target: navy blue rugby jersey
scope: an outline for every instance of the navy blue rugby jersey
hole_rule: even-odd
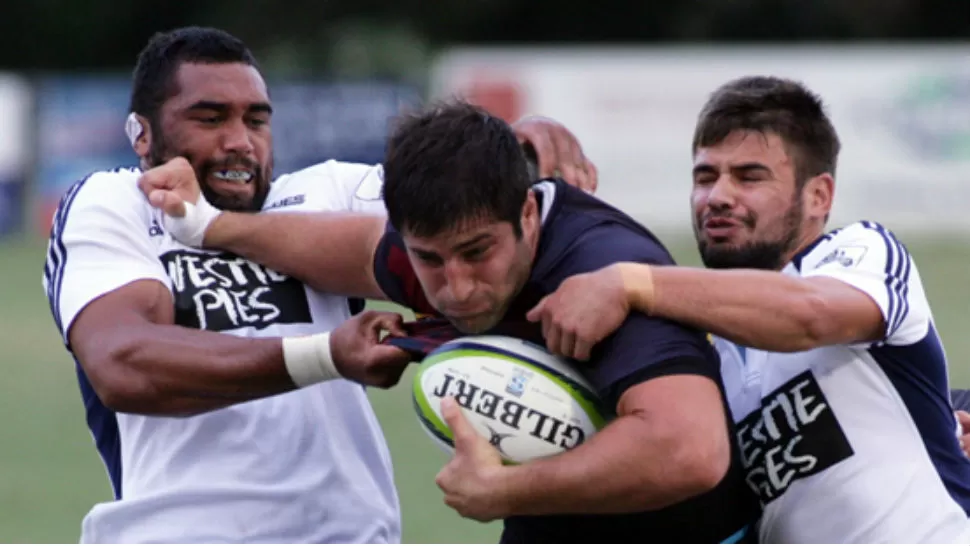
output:
[[[534,186],[542,214],[540,241],[529,280],[515,299],[502,323],[487,334],[511,335],[545,346],[540,325],[527,322],[524,314],[569,277],[623,261],[665,265],[675,264],[671,254],[649,230],[608,204],[558,180],[544,180]],[[594,515],[517,516],[506,519],[501,542],[512,543],[556,542],[560,543],[673,542],[707,543],[753,541],[754,525],[760,513],[759,504],[744,481],[739,450],[732,444],[732,465],[722,482],[712,491],[660,510],[628,514]],[[650,379],[673,374],[698,374],[714,380],[723,392],[718,355],[703,332],[663,319],[632,312],[619,329],[596,347],[589,362],[576,366],[612,408],[626,389]],[[425,296],[411,266],[401,235],[389,225],[375,255],[375,276],[388,298],[428,318],[409,325],[409,337],[387,341],[410,351],[419,359],[445,341],[462,335],[438,315]],[[736,437],[725,399],[725,413],[732,439]]]

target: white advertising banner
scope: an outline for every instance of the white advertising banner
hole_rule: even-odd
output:
[[[866,218],[881,222],[898,231],[970,232],[970,64],[970,47],[757,47],[602,49],[482,49],[454,50],[440,57],[433,72],[432,91],[436,96],[467,96],[509,119],[530,113],[555,117],[574,131],[600,170],[600,196],[658,230],[687,229],[691,163],[690,145],[697,114],[710,93],[719,85],[744,75],[772,75],[797,79],[822,96],[842,141],[832,226]]]

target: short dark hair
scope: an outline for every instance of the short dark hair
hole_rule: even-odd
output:
[[[800,83],[787,79],[763,76],[748,76],[731,81],[714,91],[700,113],[693,140],[692,152],[696,153],[698,148],[716,145],[734,131],[755,131],[763,134],[774,133],[781,138],[794,161],[796,184],[800,187],[810,178],[827,172],[834,176],[840,144],[836,131],[826,114],[821,99]]]
[[[526,159],[514,132],[508,123],[477,106],[458,100],[438,103],[420,112],[403,117],[389,139],[384,162],[384,179],[383,198],[391,224],[398,230],[424,237],[438,235],[477,220],[488,220],[512,223],[516,236],[521,236],[521,211],[531,185]]]
[[[152,122],[156,121],[163,103],[178,92],[174,76],[182,63],[244,63],[258,68],[255,57],[241,40],[220,29],[194,26],[180,28],[154,35],[140,53],[133,74],[133,82],[128,110],[146,117]]]

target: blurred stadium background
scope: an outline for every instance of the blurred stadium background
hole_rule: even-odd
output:
[[[88,172],[134,161],[123,134],[129,74],[138,51],[153,32],[187,24],[217,25],[243,37],[261,60],[278,113],[274,121],[278,174],[330,158],[379,162],[388,120],[398,111],[432,97],[464,95],[509,119],[530,113],[553,116],[575,131],[600,169],[601,195],[662,233],[682,263],[697,264],[688,228],[689,144],[694,118],[707,93],[727,79],[756,72],[799,78],[825,97],[843,142],[833,226],[864,217],[893,227],[916,256],[950,360],[953,386],[970,387],[970,290],[966,271],[970,258],[970,48],[963,40],[970,32],[970,4],[965,0],[737,0],[554,2],[550,0],[471,2],[372,1],[179,3],[52,0],[6,6],[0,24],[0,280],[0,408],[5,416],[0,443],[0,542],[75,542],[81,518],[94,503],[111,498],[108,481],[85,426],[72,363],[58,339],[40,283],[46,235],[53,205],[69,184]],[[406,542],[495,542],[499,527],[464,521],[444,506],[432,479],[445,458],[417,428],[405,387],[372,395],[393,452],[403,508]]]

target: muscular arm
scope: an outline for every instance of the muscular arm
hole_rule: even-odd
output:
[[[387,299],[375,280],[373,268],[374,254],[384,230],[386,218],[380,215],[348,213],[300,213],[256,214],[224,212],[207,229],[204,242],[205,247],[226,250],[298,279],[318,291],[372,299]]]
[[[725,475],[730,463],[730,447],[725,415],[717,385],[707,377],[685,374],[664,376],[646,381],[627,390],[619,400],[616,419],[582,445],[561,455],[510,468],[504,481],[510,514],[537,515],[571,513],[620,513],[660,509],[715,488]]]
[[[284,361],[283,339],[251,339],[175,326],[173,296],[167,285],[171,278],[150,228],[153,215],[145,207],[130,172],[97,173],[71,187],[58,207],[44,270],[44,285],[56,326],[103,403],[117,411],[153,415],[189,415],[283,392],[296,388]],[[343,353],[362,352],[352,345],[356,324],[351,322],[343,347],[350,347]],[[340,360],[335,343],[330,350],[334,366]],[[301,356],[292,361],[314,364],[311,358]],[[320,337],[296,344],[304,349]],[[307,382],[315,375],[309,372]]]
[[[222,408],[236,403],[281,393],[296,388],[284,367],[281,339],[251,339],[173,326],[173,305],[170,293],[161,283],[153,280],[139,280],[121,287],[94,300],[81,311],[69,332],[71,348],[102,402],[115,411],[150,415],[185,416]]]
[[[687,324],[749,347],[778,352],[797,352],[821,346],[878,340],[886,333],[883,317],[876,303],[865,293],[842,281],[825,277],[798,278],[774,272],[751,270],[708,270],[684,267],[654,267],[649,270],[638,264],[623,264],[624,283],[633,287],[629,303],[641,311]],[[642,294],[642,282],[628,283],[629,278],[647,278],[652,276],[652,294]]]
[[[903,244],[887,228],[872,222],[857,222],[820,239],[812,249],[793,264],[798,270],[798,275],[756,270],[707,270],[688,268],[657,268],[653,270],[653,301],[649,302],[649,290],[634,294],[638,308],[648,308],[650,313],[686,322],[750,347],[781,352],[801,351],[821,346],[845,344],[868,344],[875,341],[911,343],[923,335],[930,319],[913,260]],[[650,285],[640,283],[641,289]]]
[[[574,450],[512,468],[507,478],[511,514],[620,513],[660,509],[713,489],[727,473],[731,460],[728,421],[717,382],[717,359],[701,333],[677,323],[632,312],[612,335],[597,345],[590,365],[584,365],[584,373],[604,401],[615,404],[617,418]],[[631,230],[602,227],[584,232],[559,262],[561,266],[550,273],[551,284],[560,285],[577,276],[623,259],[662,264],[668,259],[663,248]]]

